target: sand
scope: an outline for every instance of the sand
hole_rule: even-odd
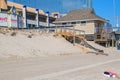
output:
[[[120,65],[120,58],[119,60],[120,55],[120,51],[119,51],[114,48],[106,48],[99,45],[93,42],[89,41],[87,42],[91,45],[99,49],[106,51],[104,52],[109,54],[109,56],[102,55],[88,54],[84,54],[78,47],[74,46],[63,38],[61,37],[55,37],[53,33],[48,34],[44,33],[39,33],[21,32],[17,32],[17,34],[13,36],[10,35],[14,32],[10,32],[5,34],[1,33],[0,34],[0,80],[113,80],[111,79],[117,80],[119,79],[113,78],[110,79],[102,75],[103,72],[107,70],[107,71],[111,71],[115,72],[120,73],[119,67]],[[11,59],[17,59],[15,60],[8,60],[8,58]],[[8,61],[3,61],[1,60],[5,59]],[[30,38],[28,38],[28,36],[33,36]],[[65,55],[63,56],[57,56],[59,55]],[[73,54],[75,55],[70,55]]]
[[[79,50],[81,49],[77,47],[72,44],[64,39],[63,37],[59,37],[58,35],[58,37],[54,36],[56,34],[54,33],[44,33],[32,31],[10,31],[6,32],[1,32],[0,35],[0,59],[15,58],[19,59],[20,58],[40,57],[53,56],[60,55],[69,55],[79,53],[77,54],[83,53],[85,53],[81,51],[83,50]],[[119,51],[114,48],[115,49],[111,48],[106,48],[101,46],[97,44],[92,41],[87,41],[88,43],[94,47],[99,49],[104,50],[105,53],[119,53]],[[93,51],[95,50],[90,50]]]
[[[12,32],[11,32],[4,34],[0,34],[0,58],[23,58],[34,57],[54,55],[66,55],[78,53],[81,53],[80,49],[75,46],[74,46],[63,38],[61,37],[54,37],[54,33],[47,34],[47,33],[40,34],[36,33],[22,32],[17,32],[16,35],[12,36],[11,37]],[[32,34],[32,38],[28,38],[29,34],[31,36]]]

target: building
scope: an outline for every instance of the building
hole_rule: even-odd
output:
[[[86,36],[90,37],[94,37],[94,34],[97,33],[101,33],[101,31],[104,25],[107,21],[107,20],[97,15],[96,14],[94,11],[94,9],[90,8],[86,9],[78,10],[73,10],[68,13],[67,15],[62,18],[55,19],[57,20],[54,22],[56,25],[60,25],[64,26],[69,25],[74,25],[75,29],[84,30],[86,35]]]
[[[33,28],[48,27],[53,26],[55,25],[51,23],[56,20],[54,19],[56,18],[49,16],[51,15],[47,12],[45,12],[42,10],[37,9],[29,7],[25,5],[18,4],[13,2],[11,2],[4,0],[0,0],[1,1],[0,4],[0,8],[1,12],[0,13],[0,17],[1,19],[5,19],[6,17],[6,20],[4,20],[0,21],[0,26],[5,26],[19,28]],[[3,24],[4,21],[6,25]]]
[[[57,18],[61,18],[65,16],[67,14],[62,14],[58,12],[52,12],[51,16],[57,19]]]
[[[62,17],[60,16],[62,15],[58,12],[54,12],[50,15],[53,17],[58,18]]]

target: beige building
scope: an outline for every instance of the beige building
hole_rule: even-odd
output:
[[[95,33],[101,33],[101,31],[104,25],[107,21],[107,20],[103,18],[98,16],[98,14],[97,16],[92,8],[88,8],[90,9],[76,10],[74,10],[70,11],[67,15],[62,18],[57,19],[54,23],[57,25],[67,26],[68,25],[74,25],[75,29],[84,30],[86,35],[87,37],[87,35],[94,36]]]
[[[58,12],[53,12],[51,15],[51,16],[56,18],[60,18],[61,14]]]
[[[62,14],[58,12],[52,12],[51,16],[57,19],[57,18],[61,18],[65,16],[67,14]]]
[[[51,16],[51,15],[46,12],[42,11],[44,10],[37,9],[30,7],[28,7],[28,6],[16,3],[7,1],[8,0],[0,0],[0,19],[1,17],[0,22],[0,26],[8,27],[9,25],[9,27],[20,28],[40,28],[54,26],[56,25],[52,24],[53,21],[55,21],[55,18]],[[12,27],[12,24],[15,24],[16,26],[13,25]],[[16,15],[16,17],[13,16]]]

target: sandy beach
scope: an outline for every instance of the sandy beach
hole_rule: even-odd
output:
[[[59,37],[55,37],[53,33],[47,34],[49,33],[39,34],[35,33],[23,32],[16,32],[16,35],[15,36],[11,36],[12,32],[11,33],[1,34],[0,35],[0,54],[1,52],[0,56],[1,60],[3,58],[24,58],[44,56],[55,55],[53,56],[58,55],[66,55],[78,53],[81,53],[80,49],[75,46],[64,39],[65,38]],[[28,38],[28,36],[29,36],[32,35],[32,38]]]
[[[120,51],[114,48],[106,48],[101,46],[97,44],[92,41],[87,41],[89,44],[99,49],[105,50],[103,51],[108,54],[108,56],[102,55],[98,55],[90,53],[88,54],[83,53],[80,49],[64,39],[65,38],[60,37],[56,37],[53,33],[48,34],[46,33],[43,34],[39,33],[19,32],[15,33],[17,34],[13,36],[11,36],[12,31],[11,33],[1,34],[0,32],[0,80],[89,80],[87,79],[94,80],[119,80],[116,78],[108,78],[102,75],[104,74],[101,74],[105,71],[112,71],[117,73],[120,74],[119,66],[120,58],[119,60],[120,55]],[[32,37],[27,37],[30,36]]]

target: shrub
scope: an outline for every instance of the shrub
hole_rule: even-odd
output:
[[[12,36],[16,36],[16,32],[12,32],[11,35]]]

